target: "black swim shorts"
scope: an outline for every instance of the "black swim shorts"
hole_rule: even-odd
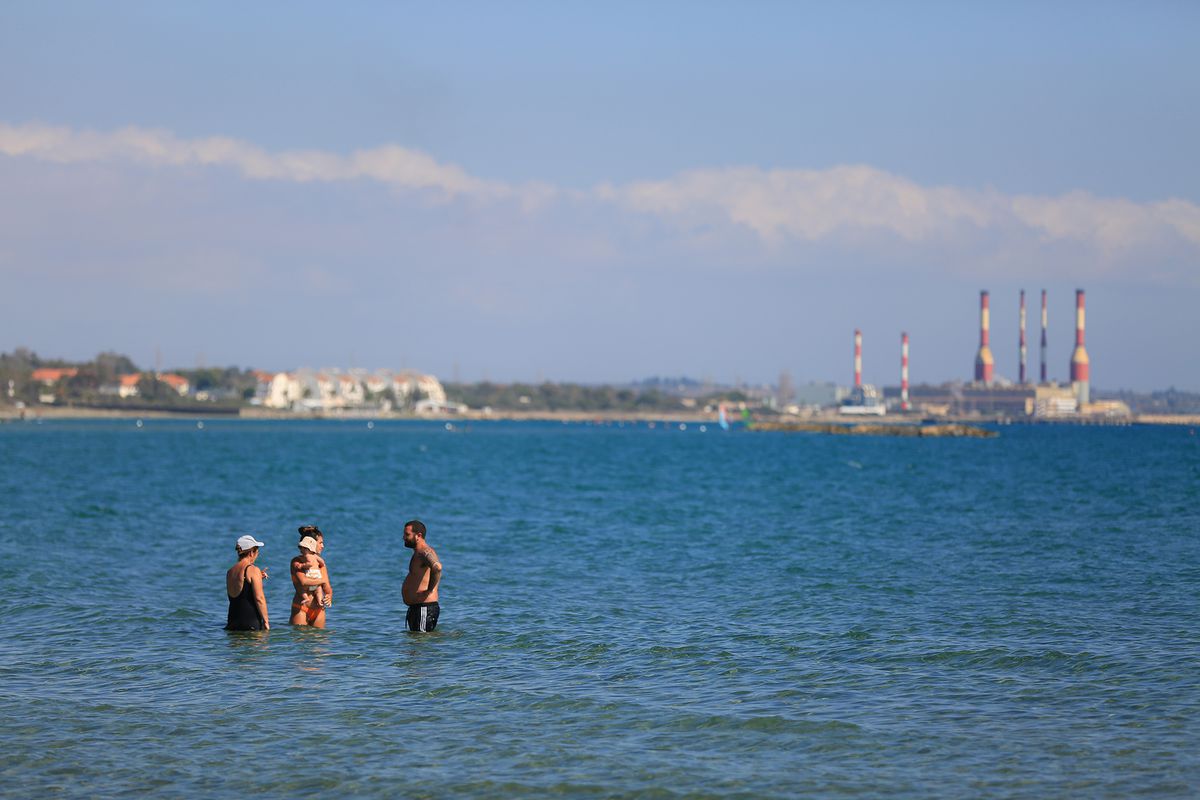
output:
[[[440,610],[440,605],[436,602],[408,606],[406,621],[409,630],[415,632],[430,632],[436,628]]]

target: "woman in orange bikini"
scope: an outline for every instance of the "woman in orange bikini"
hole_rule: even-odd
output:
[[[298,546],[300,553],[291,560],[290,571],[295,593],[291,607],[291,624],[323,628],[325,624],[325,611],[332,603],[332,593],[324,560],[318,555],[323,548],[323,534],[314,526],[302,526],[298,529],[302,536]]]

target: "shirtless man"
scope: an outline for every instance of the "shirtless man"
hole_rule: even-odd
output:
[[[409,565],[409,571],[402,585],[402,597],[408,608],[406,620],[409,631],[428,632],[435,629],[440,611],[438,600],[438,587],[442,573],[442,565],[436,553],[425,541],[426,526],[418,520],[412,520],[404,524],[403,537],[405,546],[414,550]]]

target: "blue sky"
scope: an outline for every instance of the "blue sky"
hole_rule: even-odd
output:
[[[1200,298],[1200,58],[1200,6],[1189,3],[849,3],[363,3],[350,5],[117,3],[6,3],[0,19],[0,350],[26,345],[44,355],[83,358],[114,348],[149,366],[158,350],[167,365],[412,367],[464,379],[617,381],[657,374],[755,382],[851,379],[852,330],[863,329],[865,379],[896,384],[901,330],[911,334],[913,382],[970,379],[977,338],[978,290],[992,293],[992,344],[1000,376],[1017,376],[1017,291],[1029,293],[1031,372],[1036,372],[1037,294],[1050,292],[1050,376],[1067,377],[1075,287],[1088,291],[1088,347],[1097,388],[1200,388],[1194,308]]]

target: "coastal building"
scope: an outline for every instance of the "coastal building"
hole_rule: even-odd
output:
[[[443,400],[439,401],[428,397],[417,402],[414,407],[414,412],[421,416],[438,415],[452,415],[464,413],[467,409],[466,405],[459,403],[454,403]]]
[[[1091,401],[1082,407],[1081,412],[1085,416],[1093,418],[1116,419],[1131,419],[1133,415],[1129,405],[1119,400]]]
[[[431,400],[435,404],[445,404],[447,400],[444,388],[438,379],[431,375],[421,374],[409,371],[404,371],[393,376],[392,383],[392,390],[398,404],[403,405],[415,404],[423,399]]]
[[[426,413],[455,413],[448,404],[444,388],[436,377],[409,371],[395,373],[385,370],[369,373],[364,370],[343,371],[331,368],[318,371],[306,368],[288,372],[271,373],[263,372],[255,373],[256,382],[255,391],[251,404],[271,409],[318,413],[358,410],[374,408],[386,412],[394,408],[407,409],[424,400],[433,401],[422,408]],[[386,397],[390,390],[391,398]]]
[[[256,373],[256,386],[255,395],[252,404],[274,409],[291,409],[296,402],[301,399],[303,390],[299,382],[293,374],[287,372],[271,373],[261,373]]]
[[[849,394],[849,390],[838,386],[832,382],[810,382],[793,388],[793,402],[799,407],[828,407],[836,405]]]
[[[854,387],[838,408],[838,414],[861,416],[882,416],[887,412],[883,397],[872,384],[860,384]]]
[[[365,400],[365,393],[363,384],[355,378],[349,375],[338,375],[335,387],[337,407],[357,406],[362,405]]]
[[[181,396],[187,396],[190,391],[190,384],[188,380],[181,375],[170,373],[157,375],[157,379],[168,386]]]
[[[116,396],[124,399],[139,396],[139,384],[141,377],[141,373],[131,373],[133,374],[118,375],[115,383],[101,385],[98,390],[101,395]]]
[[[1009,417],[1025,417],[1033,412],[1036,391],[1035,387],[1012,385],[996,385],[984,386],[974,384],[962,387],[958,404],[954,409],[954,413],[971,414],[994,415]]]
[[[381,373],[374,373],[362,377],[362,383],[368,396],[380,395],[389,388],[390,381],[388,375]]]
[[[308,409],[331,409],[339,406],[336,402],[337,386],[334,377],[325,372],[320,372],[313,375],[308,375],[306,396],[303,403]]]
[[[1079,409],[1079,404],[1074,390],[1069,387],[1063,387],[1053,384],[1046,384],[1036,388],[1034,404],[1032,415],[1040,419],[1052,419],[1075,415]]]
[[[431,375],[420,375],[417,379],[417,389],[424,397],[437,403],[443,404],[447,404],[447,397],[444,388],[438,379]]]
[[[31,380],[44,386],[48,387],[52,386],[62,380],[75,377],[78,373],[78,368],[39,368],[32,371]]]
[[[1132,415],[1128,405],[1119,401],[1079,404],[1075,387],[1051,383],[1035,386],[1004,383],[998,382],[994,385],[950,383],[938,385],[918,385],[909,389],[910,401],[915,411],[929,415],[975,415],[1004,417],[1014,419],[1028,418],[1049,420],[1076,417],[1128,418]],[[884,396],[889,405],[898,405],[901,387],[885,387]]]
[[[116,387],[118,396],[122,398],[128,398],[138,396],[139,392],[138,386],[141,378],[140,372],[118,376],[118,382]]]
[[[264,406],[275,374],[259,370],[255,370],[251,372],[255,380],[255,385],[254,392],[248,403],[254,406]]]
[[[910,385],[908,389],[908,399],[911,411],[937,416],[949,414],[961,404],[963,386],[960,382],[936,385],[924,384]],[[883,391],[884,402],[890,407],[899,408],[902,401],[902,386],[884,386]]]

